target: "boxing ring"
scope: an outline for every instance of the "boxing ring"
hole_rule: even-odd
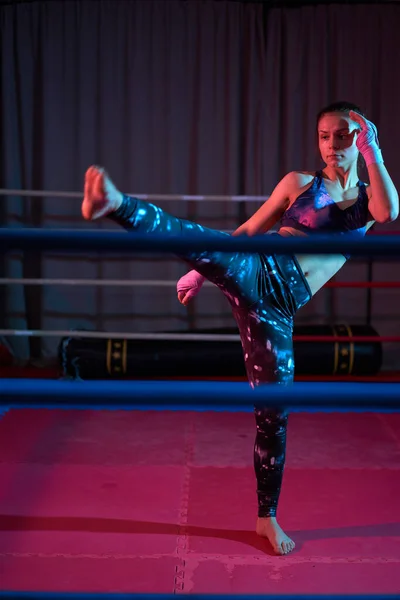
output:
[[[371,599],[400,597],[400,532],[395,502],[387,503],[400,492],[398,469],[400,454],[400,384],[365,379],[331,383],[297,382],[288,389],[274,384],[251,390],[246,382],[178,381],[78,381],[42,380],[7,377],[0,380],[0,412],[7,411],[0,422],[0,454],[21,469],[5,468],[1,477],[6,484],[0,526],[2,545],[12,550],[0,552],[5,580],[15,582],[12,587],[0,583],[0,598],[49,598],[81,600],[140,598],[166,600],[182,593],[204,600],[264,598],[344,598],[367,597]],[[169,253],[187,250],[226,250],[308,254],[348,252],[355,256],[400,256],[400,236],[373,235],[358,241],[334,239],[328,237],[269,239],[267,235],[250,238],[205,239],[128,235],[117,232],[28,229],[0,229],[0,249],[3,254],[16,250],[83,252]],[[248,430],[252,433],[251,413],[254,402],[289,410],[302,426],[304,442],[294,438],[291,484],[281,507],[293,531],[304,522],[309,531],[299,535],[300,556],[275,557],[267,553],[264,541],[252,534],[248,506],[255,508],[249,464],[241,456],[249,450]],[[83,589],[77,589],[67,568],[58,585],[47,591],[43,574],[36,580],[34,571],[42,556],[55,565],[60,558],[67,562],[81,561]],[[25,330],[3,329],[0,335],[110,337],[118,333]],[[52,507],[69,511],[69,493],[84,506],[86,501],[94,514],[59,516]],[[32,559],[33,571],[28,577],[32,591],[18,591],[16,570]],[[24,516],[21,489],[33,503],[48,507],[49,513]],[[314,503],[312,488],[320,484],[323,501],[333,497],[330,518]],[[230,422],[224,438],[232,442],[216,465],[212,462],[221,432]],[[399,288],[399,282],[351,282],[348,287]],[[78,455],[92,443],[96,447],[90,455],[91,469],[86,476]],[[300,341],[349,341],[347,336],[297,336]],[[24,467],[27,451],[39,457],[36,477]],[[330,446],[334,438],[329,431],[333,422],[342,435],[340,452]],[[334,547],[333,556],[317,556],[325,535]],[[344,510],[349,504],[365,523],[353,526]],[[383,523],[377,524],[366,504],[371,501],[373,514],[382,501]],[[351,457],[352,441],[345,441],[350,432],[357,437],[361,453]],[[148,339],[180,340],[179,334],[147,334]],[[334,579],[322,590],[321,586],[330,565],[336,566]],[[307,448],[314,433],[326,446],[315,447],[307,458]],[[64,551],[50,538],[54,530],[65,535]],[[294,495],[299,513],[289,518],[289,506]],[[400,336],[380,336],[380,342],[400,342]],[[85,571],[96,555],[97,573]],[[171,286],[167,281],[144,282],[148,286]],[[351,488],[352,499],[346,498],[338,486]],[[60,478],[51,470],[57,460],[61,466]],[[82,283],[59,279],[60,285],[88,285]],[[82,534],[84,528],[97,538],[87,541]],[[318,584],[312,585],[312,570],[319,571]],[[142,339],[145,335],[130,333],[125,339]],[[167,449],[160,440],[164,434],[171,444]],[[22,539],[20,549],[13,536],[16,531]],[[125,575],[130,568],[136,570],[133,580]],[[24,285],[38,285],[37,281],[23,280]],[[333,472],[333,482],[328,481],[326,470]],[[79,477],[78,492],[70,491]],[[368,538],[378,539],[378,551]],[[236,338],[219,334],[215,340]],[[92,505],[97,493],[101,507]],[[54,449],[56,461],[45,453]],[[137,507],[123,499],[134,497]],[[31,536],[22,541],[26,526]],[[201,334],[191,334],[194,341],[202,339]],[[381,556],[390,545],[392,555]],[[106,569],[113,571],[113,577],[107,580]],[[151,480],[157,499],[149,492]],[[88,423],[98,431],[95,439]],[[13,280],[3,279],[2,284],[15,284]],[[147,508],[148,522],[140,512]],[[77,447],[68,444],[74,435]],[[359,342],[366,342],[369,336],[360,336]],[[76,543],[81,544],[78,554],[73,548]],[[217,540],[212,551],[209,539]],[[140,441],[129,438],[132,431]],[[114,506],[112,516],[106,506]],[[332,281],[330,287],[343,285]]]

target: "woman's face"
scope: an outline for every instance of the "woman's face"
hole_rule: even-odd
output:
[[[359,154],[356,144],[357,134],[360,130],[359,126],[356,122],[351,120],[348,113],[329,113],[322,116],[318,124],[318,140],[320,153],[323,160],[327,166],[336,167],[347,167],[356,162]]]

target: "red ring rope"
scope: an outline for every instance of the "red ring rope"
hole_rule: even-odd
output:
[[[360,342],[365,342],[400,343],[400,335],[394,336],[359,336],[345,336],[323,335],[298,335],[293,337],[294,342],[345,342],[349,343]]]
[[[379,231],[373,230],[368,233],[368,235],[377,235],[381,236],[382,235],[386,235],[391,236],[389,235],[395,236],[400,235],[400,230],[391,230]]]
[[[324,287],[328,288],[372,288],[393,289],[400,288],[400,282],[380,282],[358,281],[352,281],[354,282],[347,281],[343,282],[339,281],[332,281],[327,283]]]

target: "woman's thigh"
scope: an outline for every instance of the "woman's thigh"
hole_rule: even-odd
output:
[[[269,280],[261,255],[257,253],[203,252],[204,253],[184,257],[185,261],[219,288],[228,299],[233,309],[238,307],[245,308],[255,304],[270,291]]]
[[[293,330],[293,319],[283,313],[271,303],[266,303],[265,298],[262,303],[258,302],[249,309],[238,309],[233,311],[239,329],[244,356],[246,370],[249,381],[253,387],[269,383],[276,383],[287,385],[293,383],[294,373]]]

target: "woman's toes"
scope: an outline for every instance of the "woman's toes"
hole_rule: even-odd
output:
[[[98,169],[93,165],[86,170],[85,177],[85,179],[91,180],[90,179],[97,174]]]
[[[292,552],[295,546],[294,542],[291,539],[290,541],[286,543],[287,549],[287,553],[288,553]]]

